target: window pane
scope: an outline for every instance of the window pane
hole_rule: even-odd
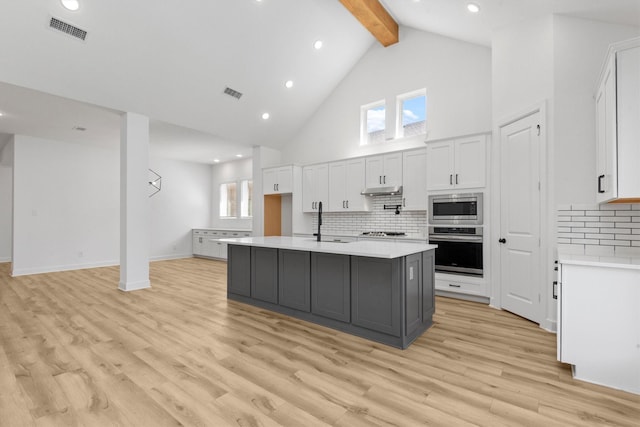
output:
[[[366,114],[366,118],[368,141],[370,143],[380,142],[385,140],[385,120],[386,110],[384,105],[379,105],[381,106],[374,107],[367,110]]]
[[[220,217],[237,217],[237,209],[236,205],[237,197],[236,183],[225,183],[220,185]]]
[[[411,136],[426,133],[426,96],[422,95],[406,99],[402,101],[402,136]]]
[[[252,180],[243,180],[241,183],[241,217],[245,218],[252,217],[252,198],[253,184]]]

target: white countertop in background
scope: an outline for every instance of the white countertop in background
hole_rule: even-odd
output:
[[[247,237],[241,238],[221,239],[221,241],[231,244],[262,247],[329,253],[379,258],[394,258],[401,257],[437,248],[437,245],[415,242],[404,242],[364,240],[345,243],[329,242],[325,241],[321,242],[317,242],[315,238],[295,237],[283,237],[274,236],[270,237]]]
[[[594,266],[616,268],[636,269],[640,270],[640,256],[608,255],[591,255],[568,253],[560,251],[558,253],[558,260],[560,264],[579,265]]]

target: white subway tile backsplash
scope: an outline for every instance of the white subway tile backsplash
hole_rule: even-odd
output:
[[[557,215],[557,243],[567,250],[596,255],[602,255],[635,252],[640,246],[640,205],[632,204],[590,205],[586,204],[572,204],[570,211],[566,205],[559,205]]]
[[[640,256],[640,247],[617,247],[615,251],[618,255],[637,257]],[[635,243],[640,243],[640,242],[632,242]]]

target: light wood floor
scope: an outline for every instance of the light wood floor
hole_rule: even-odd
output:
[[[640,396],[572,380],[568,367],[555,361],[555,336],[516,316],[473,303],[437,298],[435,325],[404,352],[312,324],[226,300],[226,263],[208,260],[188,259],[151,263],[152,288],[131,293],[118,292],[119,268],[104,268],[9,278],[9,264],[0,264],[0,425],[13,427],[26,425],[147,426],[184,425],[221,426],[307,426],[444,425],[530,426],[605,425],[640,426]]]

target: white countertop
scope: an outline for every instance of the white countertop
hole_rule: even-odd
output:
[[[432,245],[424,243],[413,242],[373,241],[357,241],[345,243],[327,242],[317,242],[314,238],[296,237],[272,236],[270,237],[252,237],[221,239],[221,241],[233,244],[248,246],[252,246],[328,253],[390,259],[409,255],[429,250],[436,249],[438,245]]]
[[[558,256],[558,260],[560,264],[594,266],[615,268],[636,269],[640,270],[640,257],[634,256],[612,255],[591,255],[567,253],[559,251]]]

